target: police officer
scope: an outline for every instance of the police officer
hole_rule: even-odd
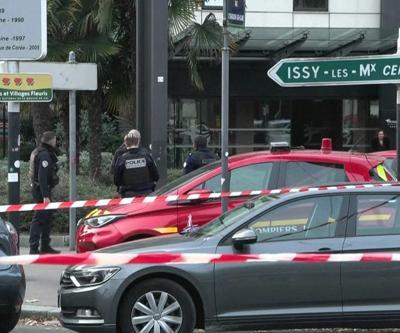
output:
[[[208,164],[217,161],[217,156],[207,148],[207,141],[206,137],[202,136],[197,136],[194,141],[194,147],[195,151],[189,154],[184,164],[184,168],[183,173],[186,174]]]
[[[123,154],[117,160],[114,172],[114,182],[118,189],[118,191],[122,197],[145,196],[155,190],[155,184],[159,178],[158,170],[156,165],[150,154],[146,150],[139,148],[141,136],[138,130],[132,130],[125,136],[124,141],[125,145],[127,148],[127,152]]]
[[[55,132],[43,132],[40,145],[32,152],[30,157],[29,172],[31,179],[32,195],[35,203],[50,203],[52,189],[58,184],[59,180],[57,174],[58,168],[57,164],[58,160],[56,154],[56,137]],[[30,231],[30,254],[48,253],[55,254],[60,252],[50,247],[50,235],[52,224],[52,218],[53,212],[50,210],[45,210],[41,211],[35,211],[31,224]],[[40,252],[38,249],[41,242]]]

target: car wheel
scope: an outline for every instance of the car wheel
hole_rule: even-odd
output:
[[[17,324],[19,320],[21,312],[16,312],[18,313],[15,313],[7,315],[0,315],[0,333],[7,333],[13,330],[14,328]]]
[[[196,317],[195,307],[192,298],[186,290],[175,282],[165,279],[152,279],[141,283],[135,286],[127,292],[122,301],[120,311],[120,318],[122,333],[186,333],[193,332],[195,327]]]

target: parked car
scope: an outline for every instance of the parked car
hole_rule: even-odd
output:
[[[62,274],[60,294],[61,321],[64,326],[80,332],[111,332],[118,327],[122,333],[135,332],[191,332],[195,328],[223,328],[229,330],[241,330],[334,327],[398,327],[400,323],[400,271],[396,262],[327,262],[323,263],[297,262],[249,262],[224,264],[112,265],[108,267],[70,267]],[[395,251],[399,249],[400,223],[400,187],[392,187],[314,191],[258,197],[213,220],[208,224],[189,233],[136,241],[99,250],[99,254],[172,253],[252,254],[275,253],[355,253]]]
[[[16,325],[20,317],[26,287],[25,276],[22,266],[15,265],[9,266],[0,265],[0,333],[9,333]],[[18,236],[14,227],[9,223],[3,221],[0,217],[0,256],[17,255],[18,253]]]
[[[230,191],[257,190],[345,182],[381,180],[386,181],[394,180],[391,173],[382,163],[384,159],[379,157],[368,156],[364,154],[332,151],[328,148],[321,150],[290,150],[288,146],[274,146],[272,151],[250,153],[233,156],[229,159],[230,178]],[[128,241],[180,232],[190,225],[202,226],[221,214],[221,204],[220,199],[200,199],[190,201],[186,200],[165,202],[157,201],[149,203],[109,207],[94,210],[78,223],[76,245],[78,252],[90,251]],[[216,162],[186,175],[159,189],[154,195],[203,194],[221,191],[221,171],[220,162]],[[229,201],[229,210],[249,199],[249,197],[238,197]]]

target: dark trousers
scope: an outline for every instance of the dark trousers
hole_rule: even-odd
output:
[[[44,210],[42,211],[35,211],[33,217],[30,228],[30,240],[29,238],[30,247],[35,249],[39,248],[40,242],[43,249],[49,246],[51,241],[50,234],[52,226],[52,222],[53,210]],[[33,185],[32,192],[33,199],[35,203],[43,203],[43,198],[41,193],[39,187]]]

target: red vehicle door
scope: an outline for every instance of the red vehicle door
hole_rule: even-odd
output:
[[[275,189],[277,186],[280,164],[279,162],[261,162],[263,163],[250,164],[233,168],[230,171],[229,179],[231,192],[236,192],[250,190]],[[191,225],[194,226],[200,226],[209,222],[221,214],[221,198],[215,199],[178,202],[178,229],[180,232]],[[181,194],[216,193],[221,192],[221,175],[219,174],[196,184],[190,189],[179,193]],[[249,197],[238,197],[229,201],[229,209],[233,208],[249,199]]]

